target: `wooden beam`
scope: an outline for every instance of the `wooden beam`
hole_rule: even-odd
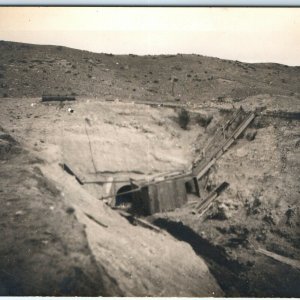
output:
[[[198,197],[201,197],[200,192],[199,183],[197,177],[194,177],[193,180],[195,186],[196,194]]]
[[[200,216],[204,215],[211,206],[214,200],[230,185],[226,182],[223,182],[208,195],[208,197],[197,206],[196,205],[196,210],[197,210]]]
[[[297,269],[300,270],[300,261],[296,260],[286,257],[282,256],[264,249],[260,248],[259,247],[256,251],[269,257],[275,260],[288,265]]]

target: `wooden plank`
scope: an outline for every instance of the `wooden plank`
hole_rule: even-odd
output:
[[[200,164],[200,165],[196,167],[193,171],[193,174],[196,175],[197,179],[200,179],[214,164],[227,150],[234,142],[239,135],[248,127],[251,122],[255,117],[255,113],[250,113],[248,116],[240,125],[234,132],[225,142],[219,149],[220,150],[216,151],[215,157],[211,160],[205,165],[204,166]]]
[[[286,257],[280,255],[269,251],[261,248],[257,248],[256,251],[269,257],[275,260],[288,265],[297,269],[300,270],[300,261],[296,260]]]
[[[158,227],[148,222],[147,221],[140,218],[134,216],[124,211],[120,210],[118,210],[119,214],[124,217],[128,219],[128,218],[132,219],[133,223],[134,223],[143,227],[146,228],[153,230],[157,232],[162,232],[162,230]]]
[[[195,177],[193,179],[195,187],[196,193],[197,196],[200,197],[201,197],[200,192],[199,184],[198,179],[199,178]]]
[[[148,186],[143,189],[148,196],[145,195],[145,199],[149,199],[148,209],[148,213],[151,214],[160,211],[160,206],[158,192],[158,186],[156,185],[151,185],[149,186]]]
[[[162,212],[169,211],[175,208],[174,207],[173,203],[174,192],[172,188],[173,187],[173,183],[171,182],[164,182],[158,185],[158,197],[160,205],[160,211]]]
[[[202,208],[198,210],[199,215],[200,217],[204,215],[210,208],[212,206],[213,202],[218,196],[219,195],[215,194],[211,196],[209,200],[206,204],[205,206],[201,207]]]
[[[79,184],[83,185],[83,182],[74,172],[66,163],[61,163],[59,164],[63,169],[63,170],[67,172],[69,174],[75,177],[75,178],[78,182]]]
[[[228,128],[240,115],[244,111],[241,106],[233,115],[232,118],[223,124],[218,126],[216,133],[212,139],[211,140],[205,148],[204,146],[204,151],[206,151],[211,144],[218,138],[216,137],[222,137],[223,132],[222,131],[224,130],[228,129]],[[221,132],[221,128],[222,130]]]
[[[199,204],[196,208],[200,216],[204,215],[211,206],[212,205],[214,200],[230,185],[226,182],[223,182],[209,194],[207,198]]]
[[[208,170],[214,165],[217,159],[213,158],[215,159],[213,159],[200,171],[199,171],[198,175],[196,175],[198,171],[197,169],[195,172],[195,174],[198,180],[204,175],[205,175]]]
[[[174,187],[175,193],[175,197],[176,201],[175,202],[175,206],[176,208],[180,207],[186,203],[187,201],[187,193],[185,185],[185,180],[177,180],[175,183],[175,189]]]

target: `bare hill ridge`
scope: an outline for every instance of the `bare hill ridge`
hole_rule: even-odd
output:
[[[109,99],[121,99],[161,101],[172,100],[193,102],[197,103],[208,101],[230,101],[237,102],[251,96],[262,94],[294,96],[299,97],[300,93],[299,79],[300,73],[300,67],[291,67],[272,63],[253,64],[196,55],[164,55],[156,56],[118,55],[95,53],[58,46],[46,46],[0,41],[0,48],[1,53],[0,62],[0,96],[10,97],[39,96],[43,94],[70,94],[84,96],[101,97]]]

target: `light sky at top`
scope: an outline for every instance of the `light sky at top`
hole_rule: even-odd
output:
[[[161,54],[192,53],[250,62],[274,62],[292,65],[300,65],[300,8],[168,8],[130,7],[126,8],[92,7],[85,8],[79,7],[72,8],[64,7],[0,7],[0,40],[16,41],[29,43],[62,45],[97,52],[104,52],[118,54]]]

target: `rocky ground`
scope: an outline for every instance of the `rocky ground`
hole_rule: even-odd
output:
[[[5,295],[56,295],[195,296],[261,296],[299,297],[300,261],[299,219],[300,135],[299,127],[300,97],[299,91],[300,68],[273,64],[249,64],[194,55],[156,56],[117,56],[106,54],[98,54],[61,47],[0,42],[0,117],[1,133],[0,140],[1,166],[0,170],[1,228],[5,240],[0,249],[2,257],[0,294]],[[159,233],[132,225],[96,198],[109,189],[109,184],[82,186],[59,166],[66,162],[83,180],[94,180],[96,175],[107,178],[148,178],[158,173],[189,168],[216,130],[219,123],[241,105],[248,111],[256,110],[260,113],[244,134],[221,158],[201,183],[203,198],[218,184],[224,181],[229,182],[229,188],[220,195],[205,216],[199,217],[194,204],[200,199],[191,194],[187,205],[172,212],[157,214],[147,219],[168,232]],[[167,103],[187,106],[191,119],[186,129],[181,128],[178,117],[179,108],[153,107],[138,102]],[[41,103],[42,93],[76,95],[76,102],[56,103]],[[281,262],[263,254],[260,249],[279,255]]]
[[[233,296],[251,296],[255,297],[288,296],[298,297],[300,293],[298,284],[300,276],[299,263],[300,259],[299,242],[300,225],[299,194],[300,156],[299,143],[300,139],[299,120],[262,116],[257,117],[241,139],[223,156],[203,180],[205,186],[210,190],[224,181],[229,182],[229,188],[219,196],[212,207],[204,216],[200,217],[192,203],[198,200],[193,196],[187,206],[172,212],[159,214],[149,217],[154,223],[165,229],[181,240],[185,240],[191,244],[196,252],[206,258],[212,271],[227,294]],[[267,249],[272,252],[294,260],[292,266],[275,260],[260,253],[259,248]],[[209,192],[201,191],[204,198]]]

